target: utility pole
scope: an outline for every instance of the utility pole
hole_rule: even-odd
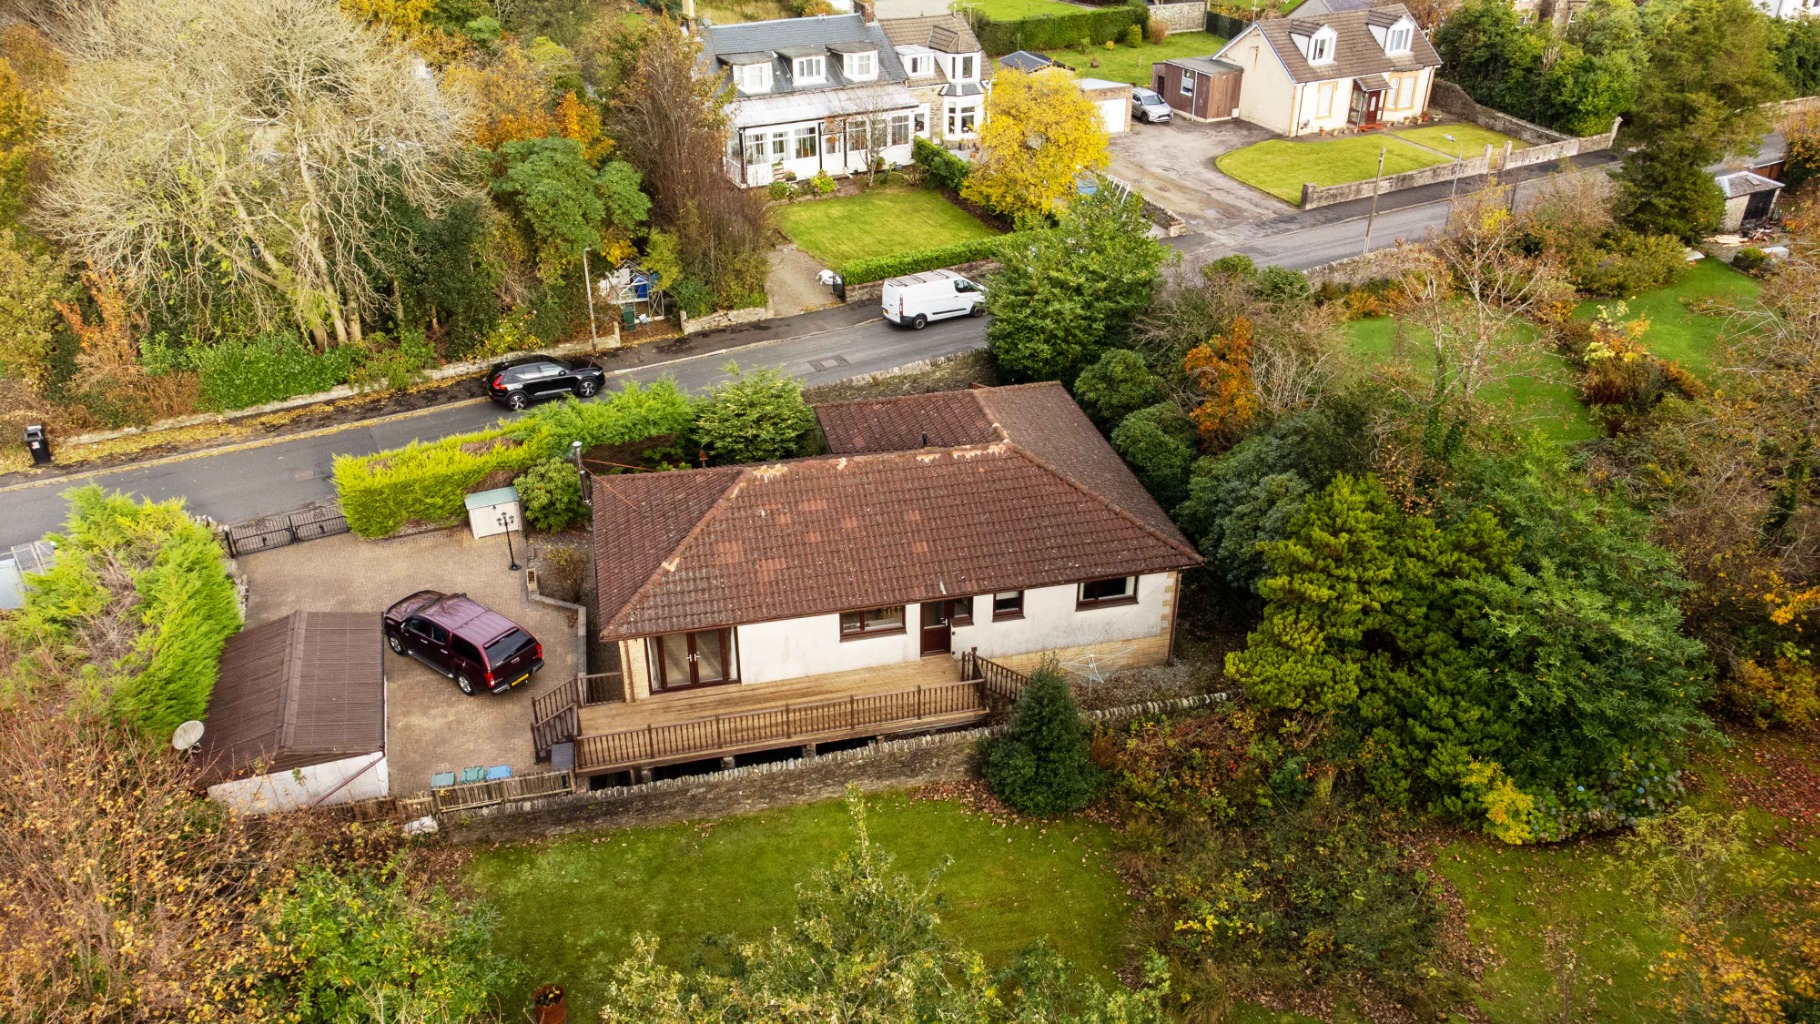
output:
[[[1374,183],[1371,208],[1364,239],[1364,246],[1361,252],[1361,257],[1370,251],[1372,234],[1375,223],[1375,216],[1377,211],[1383,168],[1388,147],[1381,147]]]
[[[1455,171],[1450,192],[1450,215],[1454,206],[1457,193],[1457,189],[1462,163],[1462,151],[1458,144],[1457,139],[1451,134],[1444,134],[1443,138],[1449,142],[1455,144],[1456,150]]]

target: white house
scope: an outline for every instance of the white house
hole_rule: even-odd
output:
[[[1238,117],[1290,137],[1404,122],[1418,118],[1427,110],[1434,76],[1442,60],[1402,3],[1365,10],[1342,11],[1313,18],[1293,17],[1256,21],[1236,36],[1212,58],[1243,69]]]
[[[385,733],[384,642],[380,615],[374,613],[299,612],[240,632],[226,643],[204,721],[204,735],[191,754],[204,764],[209,796],[243,813],[264,813],[385,796],[388,791]]]
[[[876,157],[891,166],[912,162],[911,140],[919,119],[926,124],[930,108],[907,88],[908,77],[895,49],[868,11],[864,13],[785,19],[701,28],[703,72],[717,77],[733,92],[725,167],[731,179],[746,186],[762,186],[779,179],[805,179],[823,172],[837,176],[866,171]]]
[[[881,19],[879,23],[891,43],[906,74],[906,83],[919,102],[913,133],[952,148],[959,148],[974,140],[984,119],[992,67],[966,19],[952,13],[933,16]]]
[[[876,734],[928,726],[908,714],[910,688],[933,703],[957,687],[956,659],[974,654],[1024,672],[1051,655],[1067,665],[1144,666],[1169,660],[1182,572],[1202,559],[1058,383],[1047,383],[821,405],[815,410],[832,454],[784,462],[596,478],[593,497],[600,639],[617,645],[625,677],[624,702],[584,709],[583,731],[619,737],[577,740],[585,771],[592,751],[645,743],[643,726],[656,722],[699,754],[708,718],[728,734],[727,746],[766,723],[750,709],[815,706],[832,698],[828,734]],[[847,725],[847,698],[862,721],[857,732]],[[894,717],[864,710],[888,705],[907,709]],[[697,719],[661,714],[664,707],[689,710]]]

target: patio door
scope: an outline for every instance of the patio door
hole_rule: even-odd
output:
[[[649,640],[652,653],[651,689],[655,692],[665,692],[695,687],[737,682],[737,654],[733,632],[730,628],[663,635]]]
[[[971,597],[938,601],[924,602],[921,606],[921,631],[920,652],[923,656],[948,653],[952,650],[952,628],[956,625],[966,625],[971,623]]]

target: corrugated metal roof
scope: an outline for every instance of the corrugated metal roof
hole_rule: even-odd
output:
[[[903,85],[889,83],[852,87],[835,91],[797,92],[774,96],[752,96],[743,98],[732,107],[732,128],[747,128],[840,116],[902,110],[919,106],[919,101]]]
[[[262,762],[266,771],[284,771],[385,749],[385,698],[383,633],[380,613],[301,612],[242,631],[226,643],[195,757],[208,763],[211,778],[231,778]]]

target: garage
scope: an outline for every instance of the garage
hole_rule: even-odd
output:
[[[1243,69],[1236,65],[1209,57],[1178,58],[1154,63],[1152,87],[1179,116],[1196,121],[1219,121],[1234,118],[1238,111]]]
[[[1094,78],[1077,79],[1077,84],[1084,94],[1100,111],[1104,127],[1109,134],[1120,134],[1130,131],[1131,88],[1129,84]]]

